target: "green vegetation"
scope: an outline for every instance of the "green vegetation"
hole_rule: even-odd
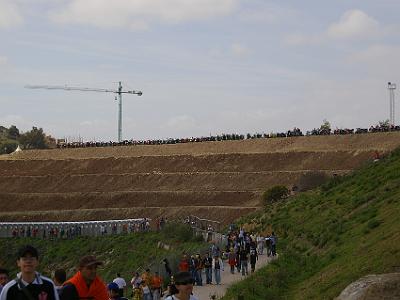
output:
[[[33,245],[39,249],[40,256],[40,271],[49,277],[53,271],[58,268],[63,268],[67,270],[68,275],[72,275],[75,271],[75,267],[82,256],[92,254],[105,263],[104,266],[100,267],[99,272],[102,278],[107,281],[111,281],[115,276],[118,271],[128,279],[136,271],[142,272],[145,268],[149,267],[153,270],[164,269],[161,263],[163,258],[168,258],[172,268],[174,267],[183,252],[191,253],[199,251],[206,248],[207,244],[192,234],[192,230],[187,226],[179,224],[174,224],[173,226],[178,234],[169,238],[168,227],[160,232],[137,233],[126,235],[105,236],[101,237],[81,237],[68,240],[56,239],[56,240],[25,238],[8,239],[4,238],[0,240],[0,253],[2,253],[0,260],[0,265],[4,266],[12,271],[15,276],[17,269],[15,256],[18,248],[23,245],[28,244]],[[157,247],[160,241],[164,244],[170,246],[169,250],[164,249],[167,247]]]
[[[282,185],[277,185],[265,191],[262,196],[264,204],[265,205],[267,206],[274,202],[281,200],[287,197],[289,194],[290,193],[287,187]]]
[[[229,289],[224,299],[237,299],[238,294],[243,294],[245,300],[260,299],[333,299],[349,284],[367,274],[393,272],[400,263],[400,223],[398,219],[400,214],[400,150],[396,150],[392,154],[378,162],[372,163],[360,170],[344,177],[335,177],[319,188],[269,205],[264,212],[249,216],[245,220],[254,222],[255,231],[263,231],[272,227],[279,237],[278,248],[279,258],[252,276]]]
[[[45,149],[55,144],[55,140],[52,137],[48,136],[44,133],[42,128],[32,127],[32,130],[28,131],[24,133],[20,133],[19,129],[13,125],[8,128],[0,125],[0,154],[8,154],[12,152],[17,148],[18,144],[24,149]]]

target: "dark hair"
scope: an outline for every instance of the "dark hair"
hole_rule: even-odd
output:
[[[17,255],[17,259],[19,259],[26,256],[28,254],[29,254],[33,257],[37,258],[37,259],[39,258],[39,254],[37,249],[34,247],[30,245],[24,245],[26,246],[22,246],[18,251]]]
[[[189,283],[193,283],[193,279],[191,273],[187,272],[178,272],[178,273],[174,275],[174,283],[175,285],[179,285],[183,284],[184,285]]]
[[[66,281],[66,271],[63,269],[57,269],[56,271],[55,269],[54,277],[56,280],[57,281],[62,284]]]
[[[175,295],[175,294],[179,293],[179,291],[174,284],[170,284],[169,287],[170,287],[169,290],[170,295]]]
[[[117,273],[117,277],[121,277],[121,274],[119,273]]]

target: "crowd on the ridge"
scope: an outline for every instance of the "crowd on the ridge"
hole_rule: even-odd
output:
[[[345,128],[343,129],[337,128],[333,130],[321,126],[321,128],[315,128],[309,131],[304,134],[300,129],[296,127],[292,130],[289,130],[285,132],[269,133],[240,134],[234,133],[230,134],[212,135],[205,137],[176,138],[162,139],[134,140],[135,139],[125,140],[120,142],[110,141],[103,141],[71,142],[65,141],[57,143],[57,148],[76,148],[97,147],[120,146],[149,145],[159,145],[174,144],[191,143],[217,141],[238,140],[267,138],[288,137],[319,135],[334,135],[357,134],[380,132],[400,131],[400,126],[389,125],[384,123],[367,128],[359,128],[353,129]]]
[[[107,284],[97,275],[97,267],[104,264],[91,254],[81,257],[77,265],[77,271],[71,278],[67,279],[66,271],[62,269],[55,270],[51,280],[37,272],[39,264],[39,254],[37,249],[30,245],[25,245],[18,250],[17,257],[17,265],[20,271],[14,279],[10,280],[9,274],[7,270],[0,268],[0,300],[75,300],[82,299],[105,300],[123,300],[127,299],[140,300],[198,300],[193,294],[193,285],[201,286],[209,284],[219,285],[223,280],[224,264],[228,264],[230,273],[238,273],[244,276],[254,272],[259,255],[263,255],[265,250],[268,256],[276,256],[277,236],[273,233],[267,237],[257,236],[247,233],[241,227],[238,231],[231,227],[228,235],[227,244],[223,250],[213,241],[206,252],[193,254],[184,253],[174,274],[167,259],[163,260],[166,277],[161,276],[157,271],[153,273],[147,268],[142,274],[134,272],[132,279],[128,282],[118,273],[115,279]]]
[[[31,222],[22,223],[18,225],[13,225],[13,223],[0,223],[0,236],[9,236],[14,238],[25,237],[48,239],[70,239],[81,236],[113,235],[122,234],[128,234],[138,232],[145,232],[150,230],[150,219],[146,218],[131,220],[116,222],[111,221],[95,222],[91,221],[85,222],[71,222],[49,223],[38,222],[40,223]],[[5,235],[2,231],[7,232]]]

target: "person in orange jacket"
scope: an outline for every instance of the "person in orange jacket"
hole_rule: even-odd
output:
[[[60,296],[60,300],[77,300],[82,299],[105,300],[109,300],[107,289],[105,284],[100,278],[97,274],[97,267],[103,263],[99,261],[93,256],[89,255],[81,258],[79,264],[79,271],[71,278],[65,283]]]

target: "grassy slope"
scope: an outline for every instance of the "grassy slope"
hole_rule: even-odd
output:
[[[274,228],[280,237],[278,247],[279,259],[246,280],[231,288],[224,299],[232,299],[233,295],[244,294],[246,300],[259,299],[333,299],[349,284],[366,274],[392,272],[399,268],[400,255],[400,150],[396,150],[388,157],[376,163],[371,164],[349,176],[334,179],[319,189],[293,197],[284,202],[273,204],[263,213],[252,217],[257,224],[256,228],[261,231],[270,227]]]
[[[130,279],[134,271],[138,270],[141,272],[146,267],[151,266],[153,270],[157,270],[160,260],[166,257],[169,258],[171,263],[184,252],[193,253],[207,246],[204,242],[199,242],[194,239],[187,238],[185,242],[181,242],[167,234],[161,233],[150,232],[125,235],[98,237],[83,237],[70,240],[48,240],[23,238],[15,239],[0,239],[0,265],[12,270],[13,276],[16,272],[15,254],[20,245],[31,244],[38,248],[40,253],[40,270],[44,275],[50,276],[52,271],[58,268],[63,268],[67,270],[68,275],[72,275],[80,257],[89,254],[93,254],[104,262],[104,266],[100,268],[99,272],[103,279],[107,282],[115,278],[117,271],[124,275],[126,279]],[[172,246],[172,251],[157,248],[157,242],[161,241]]]

